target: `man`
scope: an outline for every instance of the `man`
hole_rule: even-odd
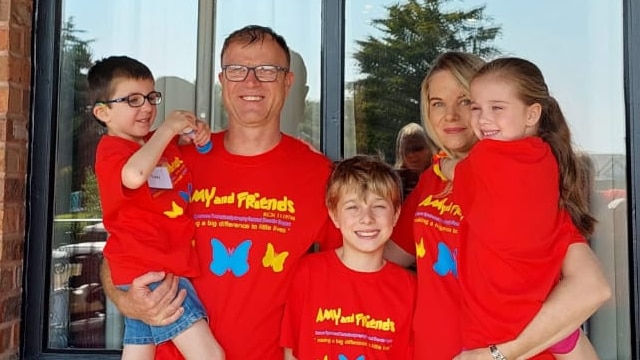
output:
[[[194,178],[190,208],[197,227],[195,243],[199,257],[200,275],[192,281],[208,313],[210,327],[230,360],[283,359],[283,350],[278,345],[281,319],[290,272],[296,262],[317,241],[324,248],[339,246],[340,237],[329,221],[324,203],[324,188],[331,169],[331,162],[302,143],[280,132],[280,114],[295,75],[290,71],[290,53],[285,40],[267,27],[247,26],[229,35],[224,43],[221,56],[222,70],[219,74],[224,104],[229,116],[228,130],[212,135],[213,150],[207,154],[199,154],[190,147],[184,148],[185,158]],[[103,274],[105,291],[123,313],[153,325],[165,324],[179,317],[183,293],[176,294],[175,282],[169,273],[161,286],[152,292],[145,285],[163,278],[164,272],[149,273],[135,280],[127,293],[112,288],[108,268],[105,264]],[[180,359],[179,354],[167,345],[158,347],[157,359]]]

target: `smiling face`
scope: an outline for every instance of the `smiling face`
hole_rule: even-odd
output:
[[[229,126],[257,127],[268,126],[275,126],[279,128],[280,116],[287,94],[293,82],[293,73],[280,71],[275,81],[271,82],[260,82],[253,71],[249,71],[247,77],[244,81],[234,82],[227,80],[223,72],[219,73],[218,77],[222,85],[222,95],[225,107],[229,115]],[[271,36],[265,36],[264,41],[258,41],[248,44],[241,42],[231,42],[225,51],[222,60],[222,65],[241,65],[249,67],[264,65],[274,65],[284,68],[288,68],[286,53]]]
[[[345,249],[354,253],[380,253],[384,250],[384,246],[391,234],[398,217],[399,213],[390,200],[368,191],[363,198],[358,192],[346,187],[341,190],[339,199],[335,209],[330,211],[330,215],[336,227],[340,229],[343,237],[343,245]]]
[[[150,104],[146,99],[144,103],[141,107],[131,107],[126,101],[122,102],[106,104],[96,104],[93,109],[94,115],[101,121],[105,123],[109,135],[116,136],[136,142],[142,143],[144,138],[149,132],[157,114],[157,109],[155,105]],[[135,93],[146,95],[154,90],[155,84],[152,79],[142,79],[118,78],[113,81],[113,92],[109,100],[128,96]]]
[[[470,99],[462,85],[457,80],[451,72],[446,70],[440,70],[432,75],[429,81],[428,98],[428,117],[429,125],[442,145],[457,155],[462,157],[466,154],[477,140],[470,125],[471,112],[470,111]]]
[[[518,95],[517,90],[513,83],[500,76],[490,74],[481,76],[473,80],[471,84],[471,93],[473,101],[471,108],[472,118],[471,124],[476,135],[479,139],[491,139],[505,141],[515,140],[535,135],[541,112],[541,106],[537,103],[530,105],[525,104]]]

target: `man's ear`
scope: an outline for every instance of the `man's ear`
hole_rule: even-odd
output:
[[[92,110],[93,114],[96,118],[104,123],[106,123],[108,119],[109,115],[109,111],[110,109],[106,104],[102,103],[97,103],[93,106]]]
[[[532,127],[538,124],[538,123],[540,119],[542,110],[542,106],[538,103],[534,103],[527,108],[527,118],[526,125]]]

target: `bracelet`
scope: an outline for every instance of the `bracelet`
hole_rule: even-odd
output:
[[[500,351],[496,346],[497,345],[490,345],[489,347],[489,351],[490,351],[492,356],[494,360],[507,360],[507,359]]]

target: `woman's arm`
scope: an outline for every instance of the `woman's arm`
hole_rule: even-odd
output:
[[[563,263],[562,272],[563,277],[551,292],[538,313],[516,339],[502,344],[496,346],[508,360],[528,358],[546,349],[563,339],[576,329],[585,321],[606,301],[611,297],[611,289],[604,276],[598,260],[595,255],[586,243],[575,243],[569,246]],[[487,347],[464,352],[457,356],[454,360],[484,359],[491,360],[493,359]]]
[[[138,319],[150,325],[159,326],[167,325],[172,323],[180,317],[184,311],[181,305],[187,295],[185,289],[178,291],[178,278],[163,272],[150,272],[134,279],[128,291],[123,291],[119,289],[114,285],[111,277],[110,270],[107,260],[103,260],[101,268],[101,280],[103,288],[107,297],[112,300],[120,312],[124,315],[130,318]],[[160,285],[152,291],[147,286],[155,281],[163,281]]]
[[[415,264],[416,260],[415,256],[407,252],[390,239],[385,245],[384,254],[384,258],[389,261],[393,262],[401,266],[406,267]]]
[[[297,360],[297,358],[293,355],[292,350],[291,348],[285,348],[284,351],[284,360]]]

